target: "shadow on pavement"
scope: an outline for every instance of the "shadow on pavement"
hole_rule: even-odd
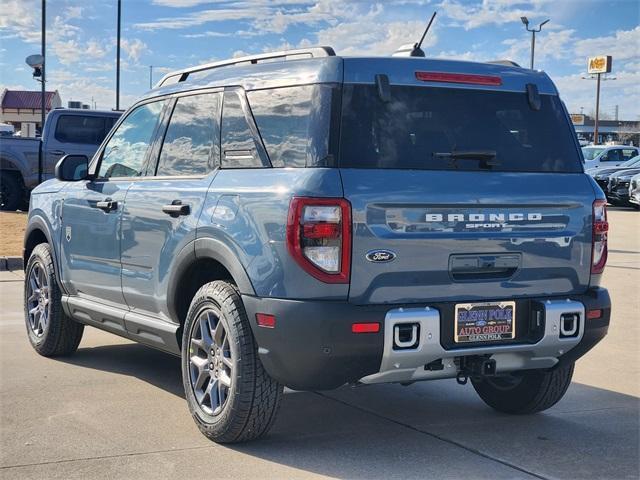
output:
[[[142,345],[133,344],[104,345],[104,346],[79,348],[75,354],[69,357],[61,357],[56,360],[75,365],[134,377],[182,398],[184,398],[184,392],[181,377],[180,358]]]
[[[227,446],[231,450],[300,470],[342,478],[462,478],[533,478],[529,476],[564,478],[638,478],[640,474],[638,461],[640,400],[632,396],[574,383],[563,400],[547,412],[535,415],[513,416],[494,412],[483,404],[470,386],[461,387],[447,380],[414,384],[410,386],[384,385],[356,388],[345,387],[331,392],[288,392],[284,397],[279,417],[270,434],[263,439],[252,443]],[[179,358],[135,344],[81,348],[75,356],[64,361],[75,365],[131,376],[183,398]]]

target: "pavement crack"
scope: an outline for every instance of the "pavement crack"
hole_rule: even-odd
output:
[[[314,391],[318,395],[362,412],[367,413],[381,419],[411,430],[431,437],[435,439],[463,449],[469,452],[484,458],[498,463],[530,476],[543,480],[550,480],[546,477],[518,466],[506,461],[492,456],[479,450],[467,446],[461,443],[431,432],[424,430],[418,428],[395,419],[387,417],[374,411],[364,408],[330,396],[317,391]]]
[[[163,453],[167,453],[205,449],[214,448],[214,445],[203,445],[203,446],[179,448],[175,449],[167,449],[151,451],[126,453],[108,455],[87,457],[69,459],[39,462],[21,464],[2,466],[0,466],[0,470],[37,466],[48,465],[62,464],[75,462],[107,459],[139,456]]]

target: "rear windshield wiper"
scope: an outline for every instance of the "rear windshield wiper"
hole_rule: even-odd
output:
[[[433,152],[433,156],[439,158],[448,158],[452,160],[476,160],[481,162],[480,166],[484,168],[501,165],[501,163],[496,159],[497,153],[495,150],[455,150],[451,152]]]

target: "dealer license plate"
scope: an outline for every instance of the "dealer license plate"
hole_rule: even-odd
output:
[[[507,301],[503,302],[475,303],[457,304],[455,308],[455,325],[454,338],[456,343],[485,342],[492,342],[506,340],[515,338],[515,328],[516,310],[514,301]]]

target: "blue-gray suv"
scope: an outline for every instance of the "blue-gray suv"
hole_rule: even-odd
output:
[[[284,386],[299,390],[332,389],[345,384],[408,383],[445,377],[471,383],[489,406],[508,413],[534,413],[556,404],[570,384],[575,362],[606,335],[610,317],[610,296],[598,285],[607,259],[607,222],[604,193],[584,171],[578,141],[556,88],[546,74],[503,62],[481,63],[415,58],[342,58],[326,46],[236,59],[172,72],[122,116],[92,158],[70,154],[58,162],[55,178],[33,190],[25,242],[25,313],[28,336],[37,352],[47,357],[76,351],[87,324],[182,357],[183,384],[191,413],[202,433],[218,442],[239,442],[262,436],[274,422]]]

